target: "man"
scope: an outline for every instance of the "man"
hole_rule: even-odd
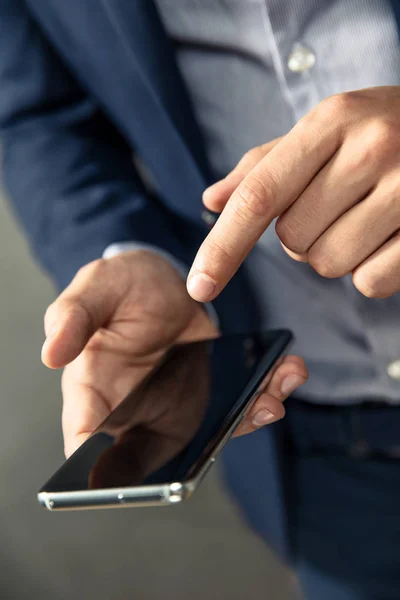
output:
[[[216,334],[216,321],[198,303],[212,300],[222,332],[265,326],[290,326],[297,336],[296,353],[305,357],[312,376],[290,403],[287,418],[271,428],[259,428],[283,416],[282,400],[306,381],[308,375],[301,357],[287,357],[239,433],[257,432],[231,442],[225,454],[225,475],[250,522],[296,569],[307,599],[398,599],[400,586],[400,481],[399,456],[400,342],[397,333],[400,282],[399,203],[400,53],[395,22],[400,13],[398,3],[382,1],[175,0],[113,0],[91,1],[0,0],[0,108],[4,180],[38,257],[64,291],[46,313],[43,361],[51,368],[65,367],[63,378],[63,427],[67,455],[73,451],[173,341]],[[189,298],[182,277],[219,211],[223,212],[196,256],[188,281]],[[253,247],[250,258],[219,297],[221,291]]]

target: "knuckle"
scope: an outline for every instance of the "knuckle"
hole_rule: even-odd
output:
[[[325,123],[327,119],[327,115],[326,111],[324,107],[324,101],[323,101],[300,119],[295,126],[295,129],[298,133],[300,137],[299,139],[307,139],[311,132],[319,132],[323,128]]]
[[[237,191],[237,197],[238,199],[236,211],[238,215],[243,217],[245,221],[251,220],[258,217],[264,217],[272,212],[274,208],[274,201],[276,197],[276,185],[273,179],[270,175],[266,176],[262,179],[253,175],[241,184]]]
[[[92,263],[89,263],[80,267],[75,276],[75,280],[86,279],[89,275],[91,271],[92,267]]]
[[[319,130],[324,127],[327,122],[334,121],[338,121],[342,120],[344,115],[357,110],[358,100],[356,95],[351,92],[337,94],[324,99],[319,104],[297,122],[296,129],[304,129],[308,134],[311,128]]]
[[[346,93],[336,94],[325,99],[321,102],[320,107],[325,113],[327,116],[334,117],[341,116],[345,113],[352,111],[357,107],[358,101],[357,96],[349,92],[344,92]]]
[[[320,116],[321,114],[320,107],[318,106],[299,119],[295,126],[295,130],[299,133],[301,138],[304,135],[308,135],[310,130],[312,130],[321,120]]]
[[[363,176],[367,173],[366,169],[377,163],[376,148],[372,145],[374,144],[364,143],[361,148],[349,155],[347,159],[346,168],[346,173],[350,174],[353,172],[360,173],[360,169]]]
[[[343,274],[338,271],[337,266],[327,259],[326,254],[316,251],[311,248],[308,254],[308,261],[311,267],[322,277],[329,279],[340,277]]]
[[[82,279],[92,278],[96,278],[102,275],[106,271],[107,267],[107,260],[101,258],[85,265],[80,268],[77,274],[77,278]]]
[[[364,138],[364,147],[369,148],[371,152],[374,152],[376,157],[376,152],[392,152],[394,147],[399,145],[399,131],[393,124],[386,120],[381,119],[370,123]]]
[[[304,235],[300,227],[296,227],[292,219],[282,216],[277,221],[275,227],[276,233],[283,244],[291,251],[298,254],[303,254],[308,251],[308,245]]]

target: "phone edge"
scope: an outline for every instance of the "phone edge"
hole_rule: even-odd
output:
[[[67,492],[38,492],[37,497],[39,504],[50,511],[97,510],[134,507],[167,506],[179,503],[189,498],[197,489],[220,453],[246,414],[262,391],[259,384],[256,389],[214,449],[210,458],[201,468],[196,476],[186,481],[174,482],[156,486],[145,486],[118,488],[113,488],[105,490],[99,490]],[[280,339],[282,346],[273,364],[277,363],[287,351],[293,341],[293,334],[288,330],[274,330],[286,335],[286,340]],[[99,499],[99,503],[92,501]]]

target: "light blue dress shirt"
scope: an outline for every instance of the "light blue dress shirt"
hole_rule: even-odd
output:
[[[248,149],[286,133],[300,118],[327,96],[355,89],[380,85],[400,85],[400,52],[394,18],[388,2],[380,0],[155,0],[168,33],[176,49],[176,57],[204,135],[209,159],[218,178],[225,176]],[[302,395],[310,401],[339,403],[373,400],[400,403],[400,294],[384,300],[366,299],[355,289],[349,277],[336,280],[323,279],[306,264],[297,263],[285,255],[272,226],[265,234],[248,260],[249,275],[263,310],[265,327],[288,327],[294,331],[297,340],[293,350],[306,359],[310,372],[310,380],[302,389]]]

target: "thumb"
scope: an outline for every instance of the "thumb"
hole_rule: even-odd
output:
[[[231,196],[235,190],[247,175],[273,148],[282,138],[280,137],[266,144],[254,148],[248,151],[242,158],[234,169],[224,178],[205,190],[203,197],[203,202],[206,207],[213,212],[220,213],[223,209]]]
[[[47,367],[56,369],[64,367],[75,359],[82,351],[94,333],[108,321],[113,314],[124,291],[121,284],[122,276],[118,281],[111,261],[100,260],[89,264],[81,269],[72,282],[58,298],[46,311],[45,320],[45,327],[46,339],[42,351],[42,361]]]

